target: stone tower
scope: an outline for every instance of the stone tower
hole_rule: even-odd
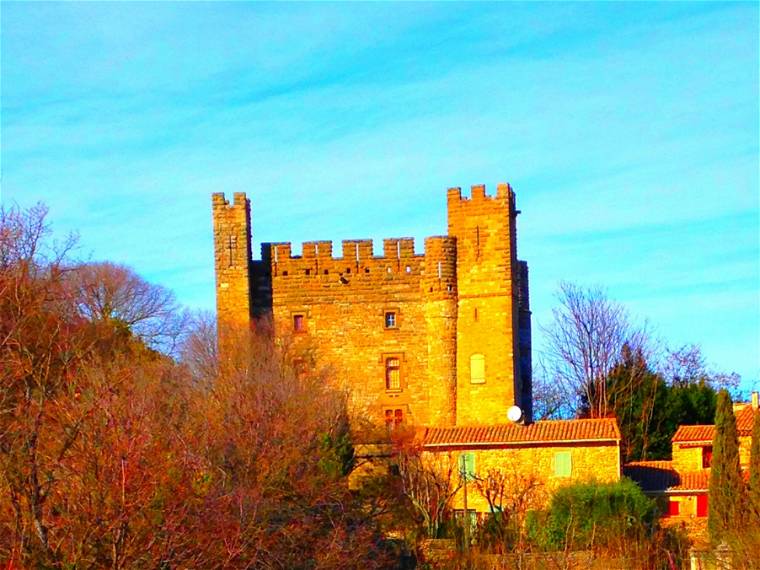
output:
[[[226,200],[223,193],[215,193],[212,197],[215,272],[216,280],[217,315],[220,327],[227,323],[231,324],[240,323],[247,325],[252,317],[251,308],[252,304],[250,272],[251,258],[251,237],[250,204],[244,193],[235,193],[233,203]]]
[[[499,184],[495,196],[487,196],[483,185],[472,186],[470,198],[463,198],[459,187],[448,190],[448,234],[457,239],[457,287],[458,291],[456,424],[463,425],[505,423],[507,409],[515,404],[523,408],[519,352],[518,265],[516,247],[516,220],[515,195],[508,184]]]

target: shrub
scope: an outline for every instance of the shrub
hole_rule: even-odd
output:
[[[531,512],[526,519],[526,532],[530,541],[539,548],[550,550],[569,548],[574,549],[585,549],[618,543],[622,540],[637,540],[652,536],[656,519],[655,502],[647,498],[635,483],[627,479],[614,483],[579,483],[559,489],[552,498],[549,508],[544,512]]]

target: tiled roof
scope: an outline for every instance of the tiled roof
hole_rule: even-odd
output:
[[[737,429],[739,436],[751,436],[754,418],[754,411],[751,405],[747,405],[736,414]]]
[[[714,425],[681,425],[673,436],[672,441],[679,443],[712,442],[714,434]],[[737,431],[739,437],[751,436],[754,418],[754,411],[750,405],[746,405],[735,413],[736,417]]]
[[[423,437],[423,446],[521,444],[593,441],[613,441],[621,439],[620,432],[615,418],[593,419],[540,421],[528,425],[516,424],[505,424],[482,426],[445,427],[441,428],[432,427],[426,428]]]
[[[627,464],[623,467],[624,474],[639,484],[645,492],[663,492],[706,491],[709,486],[710,469],[690,472],[677,472],[673,467],[672,461],[641,461]]]
[[[711,442],[714,434],[714,425],[680,425],[672,438],[672,442],[677,442],[681,443],[686,442]]]

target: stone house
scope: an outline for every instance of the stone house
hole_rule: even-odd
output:
[[[709,506],[709,483],[715,425],[681,425],[672,438],[672,459],[667,461],[644,461],[628,463],[624,467],[624,474],[637,482],[648,495],[659,498],[663,515],[676,521],[694,523],[701,527],[700,519],[707,518]],[[758,393],[754,392],[750,403],[738,403],[734,405],[739,445],[740,464],[746,476],[750,458],[751,437],[754,418],[754,414],[758,409]]]
[[[454,485],[463,485],[452,499],[452,507],[458,511],[485,513],[508,502],[522,500],[525,508],[542,508],[556,489],[571,482],[615,482],[621,478],[621,435],[615,418],[539,421],[526,425],[514,423],[479,427],[428,427],[421,435],[421,450],[429,457],[447,457],[446,461],[457,461],[458,468],[452,471],[457,480]]]

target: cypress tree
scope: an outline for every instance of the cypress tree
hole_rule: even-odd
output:
[[[750,454],[750,463],[749,502],[754,520],[754,525],[760,525],[760,410],[755,410],[754,416],[751,447]]]
[[[716,543],[731,533],[740,529],[745,518],[746,500],[746,489],[742,478],[739,459],[739,448],[736,424],[731,398],[726,390],[722,389],[718,395],[715,422],[715,430],[713,442],[713,454],[709,490],[709,498],[708,529],[712,540]]]

